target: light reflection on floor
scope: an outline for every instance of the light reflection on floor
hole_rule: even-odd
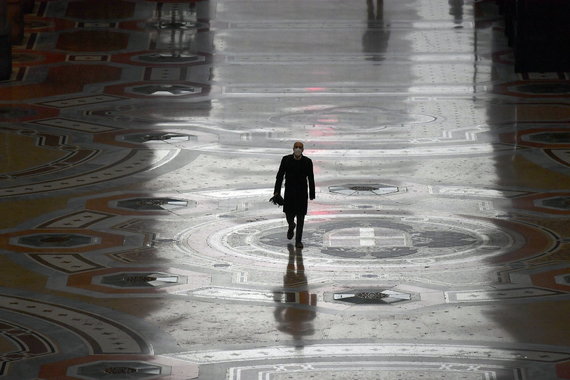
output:
[[[25,42],[15,47],[13,79],[0,83],[0,212],[0,377],[8,379],[338,379],[545,380],[570,378],[567,317],[570,276],[568,261],[570,198],[569,73],[515,73],[501,18],[492,1],[355,0],[350,2],[249,0],[147,1],[36,1],[33,13],[26,15]],[[317,196],[309,207],[302,250],[289,246],[282,210],[269,202],[278,165],[295,140],[302,140],[315,165]]]

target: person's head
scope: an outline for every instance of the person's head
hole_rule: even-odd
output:
[[[301,156],[303,151],[304,151],[304,146],[302,142],[298,141],[294,143],[293,148],[294,155],[297,157],[299,157]]]

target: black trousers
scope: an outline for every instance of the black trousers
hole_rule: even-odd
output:
[[[291,226],[295,223],[295,216],[296,218],[296,227],[295,238],[296,242],[301,242],[303,233],[304,221],[305,215],[303,214],[286,213],[286,219],[290,227]]]

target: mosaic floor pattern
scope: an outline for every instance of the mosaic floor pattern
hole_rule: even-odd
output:
[[[14,49],[13,78],[0,83],[0,287],[0,379],[28,380],[103,379],[206,379],[545,380],[570,379],[570,332],[568,325],[570,278],[570,73],[515,73],[502,19],[493,0],[360,0],[356,1],[292,0],[35,0],[32,13],[25,15],[25,37]],[[286,237],[286,223],[282,210],[269,202],[279,162],[297,139],[305,142],[305,154],[313,160],[317,189],[306,219],[303,249],[294,248]]]

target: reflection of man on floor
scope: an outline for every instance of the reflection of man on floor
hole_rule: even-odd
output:
[[[308,195],[311,200],[315,199],[315,187],[312,160],[302,154],[304,150],[303,142],[295,142],[293,148],[293,154],[284,156],[282,159],[276,178],[274,191],[274,195],[280,194],[284,175],[285,177],[285,187],[284,206],[283,210],[286,215],[288,226],[287,238],[292,239],[296,231],[296,248],[303,248],[302,238],[305,214],[307,213],[308,201]],[[309,191],[307,191],[307,182],[308,180]],[[295,224],[295,216],[297,220],[297,224]]]
[[[283,278],[283,291],[275,292],[275,300],[278,304],[274,312],[275,319],[278,323],[278,330],[292,335],[296,343],[296,346],[302,347],[301,341],[303,336],[315,334],[312,320],[316,317],[316,313],[313,308],[317,303],[316,294],[309,294],[307,278],[305,274],[301,249],[295,249],[292,244],[288,244],[289,259],[285,276]]]
[[[464,0],[449,0],[449,5],[450,9],[449,11],[450,15],[454,16],[454,22],[457,24],[461,24],[463,21],[463,12]]]
[[[365,59],[375,61],[380,61],[384,60],[383,54],[386,52],[390,35],[390,29],[385,27],[384,22],[384,0],[376,0],[376,8],[373,0],[367,0],[367,28],[362,38],[362,44],[363,52],[371,55]]]

